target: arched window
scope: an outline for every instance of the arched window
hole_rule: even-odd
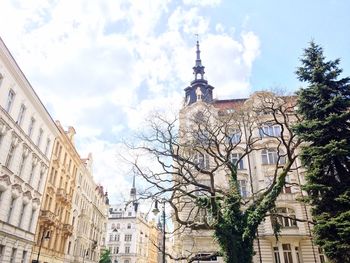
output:
[[[116,228],[119,229],[120,229],[120,224],[118,222]]]
[[[276,208],[275,211],[274,215],[273,216],[272,214],[271,221],[273,225],[277,223],[283,228],[290,227],[297,227],[297,223],[295,219],[296,218],[294,209],[283,207],[278,207],[280,208]]]

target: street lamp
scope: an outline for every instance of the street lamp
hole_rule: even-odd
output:
[[[39,263],[39,259],[42,245],[44,240],[49,240],[50,238],[50,231],[47,231],[47,232],[44,230],[42,236],[40,240],[40,243],[38,253],[36,262]],[[46,233],[46,234],[45,236],[45,231]]]
[[[162,208],[162,217],[163,221],[162,238],[163,239],[162,246],[162,263],[165,263],[165,243],[166,239],[165,232],[165,200],[163,200],[159,202],[162,203],[163,207]],[[153,210],[152,211],[156,217],[160,211],[158,207],[158,200],[155,201],[155,206]]]

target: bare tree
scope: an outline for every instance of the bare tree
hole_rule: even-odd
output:
[[[224,257],[225,262],[251,263],[253,255],[253,244],[259,225],[268,214],[276,215],[273,209],[277,198],[285,185],[287,175],[295,168],[294,163],[297,157],[297,151],[301,142],[293,133],[292,124],[299,120],[295,112],[295,96],[278,96],[270,92],[260,92],[253,95],[250,99],[232,101],[234,107],[227,108],[217,103],[208,104],[200,102],[181,110],[178,118],[170,120],[157,114],[149,122],[149,127],[139,137],[141,145],[127,145],[139,153],[147,155],[158,164],[156,168],[141,164],[138,159],[133,161],[133,166],[136,173],[147,181],[150,186],[142,198],[162,199],[171,207],[175,231],[191,231],[212,230],[220,249],[209,255],[197,255],[190,252],[177,258],[186,258],[188,262],[220,255]],[[243,159],[248,159],[253,153],[259,153],[268,170],[268,183],[263,187],[259,186],[250,175],[245,182],[241,180],[238,171]],[[245,189],[243,184],[250,182]]]

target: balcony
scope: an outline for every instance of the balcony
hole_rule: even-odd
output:
[[[297,198],[301,197],[300,196],[300,193],[282,193],[284,192],[280,193],[278,197],[277,196],[277,201],[292,202],[298,202]]]
[[[53,225],[55,222],[55,217],[56,217],[54,213],[48,210],[41,210],[40,219],[43,223],[50,225]]]
[[[63,229],[62,229],[65,234],[71,235],[73,232],[73,226],[69,224],[63,224]]]
[[[59,188],[56,194],[56,197],[61,201],[65,203],[68,202],[68,196],[65,190],[66,189],[60,188]]]

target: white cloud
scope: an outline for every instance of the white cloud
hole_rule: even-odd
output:
[[[221,0],[183,0],[183,2],[185,5],[189,5],[206,6],[216,6],[220,4],[221,2]]]
[[[80,152],[85,155],[89,152],[93,153],[96,180],[108,186],[108,192],[113,193],[112,200],[117,200],[120,192],[128,194],[131,180],[127,165],[120,163],[116,155],[121,146],[117,140],[126,133],[141,130],[151,111],[167,109],[167,114],[175,113],[182,104],[183,90],[193,78],[192,71],[195,58],[195,34],[200,34],[202,57],[209,83],[215,87],[214,93],[221,97],[247,95],[249,91],[249,78],[253,63],[259,52],[259,39],[253,32],[243,32],[240,39],[235,39],[232,34],[224,33],[232,27],[218,23],[212,27],[216,30],[212,32],[210,17],[202,15],[201,8],[205,6],[215,6],[220,4],[220,0],[183,0],[184,5],[165,0],[140,0],[134,1],[116,0],[92,1],[84,0],[40,1],[5,1],[1,2],[0,17],[0,34],[39,95],[52,114],[54,119],[59,119],[63,125],[73,125],[77,131],[76,140]]]

